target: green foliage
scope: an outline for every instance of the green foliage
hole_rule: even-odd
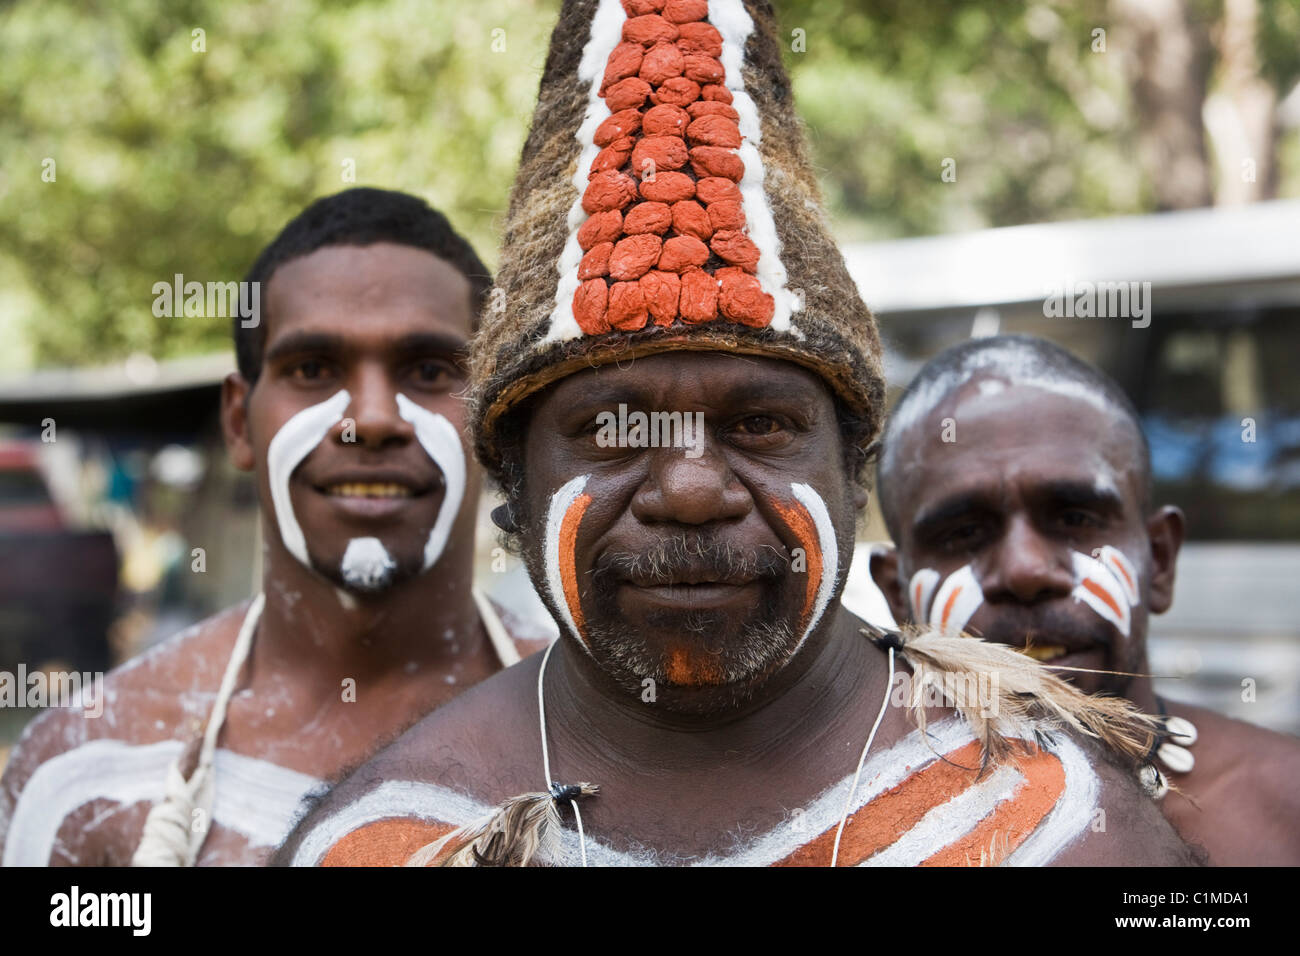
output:
[[[345,189],[344,160],[355,160],[355,183],[407,190],[426,198],[468,235],[488,261],[495,260],[497,226],[530,116],[557,4],[478,0],[472,4],[385,0],[344,4],[281,0],[273,4],[210,0],[117,0],[110,4],[30,0],[0,13],[0,268],[10,292],[0,303],[29,313],[21,318],[40,362],[93,363],[138,351],[170,355],[228,347],[229,323],[221,318],[157,318],[152,313],[152,284],[182,272],[187,280],[226,281],[240,279],[262,246],[312,198]],[[46,158],[54,160],[55,182],[41,180]]]
[[[560,0],[359,0],[355,2],[211,0],[19,0],[0,11],[0,336],[7,341],[0,364],[98,363],[138,351],[164,356],[228,347],[226,319],[154,317],[152,285],[180,273],[195,281],[237,280],[283,224],[313,198],[346,188],[344,162],[355,161],[355,182],[414,192],[441,208],[494,264],[500,224]],[[796,95],[837,230],[847,239],[921,234],[1024,222],[1149,211],[1152,204],[1133,155],[1133,112],[1106,0],[989,0],[980,4],[901,0],[776,0]],[[1300,75],[1300,8],[1295,0],[1261,0],[1260,72],[1284,94]],[[1294,131],[1280,145],[1285,192],[1295,191],[1300,151]],[[1095,28],[1108,29],[1108,51],[1091,50]],[[1197,0],[1202,16],[1216,16],[1222,0]],[[41,180],[44,160],[55,161],[56,182]],[[955,161],[956,181],[940,178],[948,158]],[[798,28],[803,52],[791,48]]]

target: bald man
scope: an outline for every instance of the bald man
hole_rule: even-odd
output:
[[[1184,516],[1175,506],[1151,506],[1150,452],[1131,403],[1113,381],[1058,347],[1033,337],[1001,336],[965,342],[926,363],[899,401],[885,431],[878,473],[882,511],[897,548],[876,549],[870,570],[897,620],[952,626],[1023,650],[1088,690],[1123,695],[1148,713],[1170,717],[1155,751],[1164,814],[1188,842],[1203,847],[1214,865],[1300,864],[1300,740],[1155,695],[1149,675],[1146,640],[1150,615],[1162,613],[1172,605],[1177,557],[1184,537]]]

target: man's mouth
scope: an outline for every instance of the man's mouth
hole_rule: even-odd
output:
[[[1015,647],[1018,651],[1040,662],[1049,662],[1069,654],[1070,650],[1064,646],[1057,644],[1032,644],[1025,647]]]
[[[347,482],[328,485],[322,489],[325,494],[334,497],[363,498],[408,498],[413,497],[415,493],[412,488],[398,483],[363,482]]]

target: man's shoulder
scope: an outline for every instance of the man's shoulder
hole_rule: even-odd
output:
[[[1172,777],[1182,792],[1168,795],[1170,818],[1196,842],[1205,844],[1215,864],[1244,864],[1277,863],[1293,865],[1300,861],[1300,844],[1292,824],[1300,813],[1300,739],[1194,706],[1169,701],[1170,714],[1189,720],[1197,729],[1197,741],[1189,747],[1196,764],[1188,775]]]
[[[445,781],[463,771],[472,771],[478,778],[489,769],[512,765],[529,753],[540,752],[536,691],[541,655],[534,655],[489,677],[421,719],[365,765],[379,772],[414,780]]]
[[[151,743],[174,738],[180,730],[188,731],[200,726],[206,715],[202,702],[215,691],[245,608],[241,605],[225,610],[187,628],[106,674],[101,689],[86,692],[81,708],[52,708],[29,722],[11,754],[4,776],[6,790],[17,791],[36,768],[50,759],[100,738],[132,743]]]

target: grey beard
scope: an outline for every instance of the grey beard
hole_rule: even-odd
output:
[[[718,694],[713,709],[725,709],[748,701],[767,678],[780,669],[788,660],[795,643],[793,628],[784,620],[756,620],[748,622],[735,639],[723,642],[709,639],[717,634],[717,622],[715,615],[687,614],[681,626],[700,643],[700,652],[716,655],[721,669],[722,683],[711,687]],[[630,694],[642,694],[647,678],[664,688],[670,686],[666,659],[643,641],[632,626],[614,624],[589,624],[586,630],[593,656],[618,687]]]

